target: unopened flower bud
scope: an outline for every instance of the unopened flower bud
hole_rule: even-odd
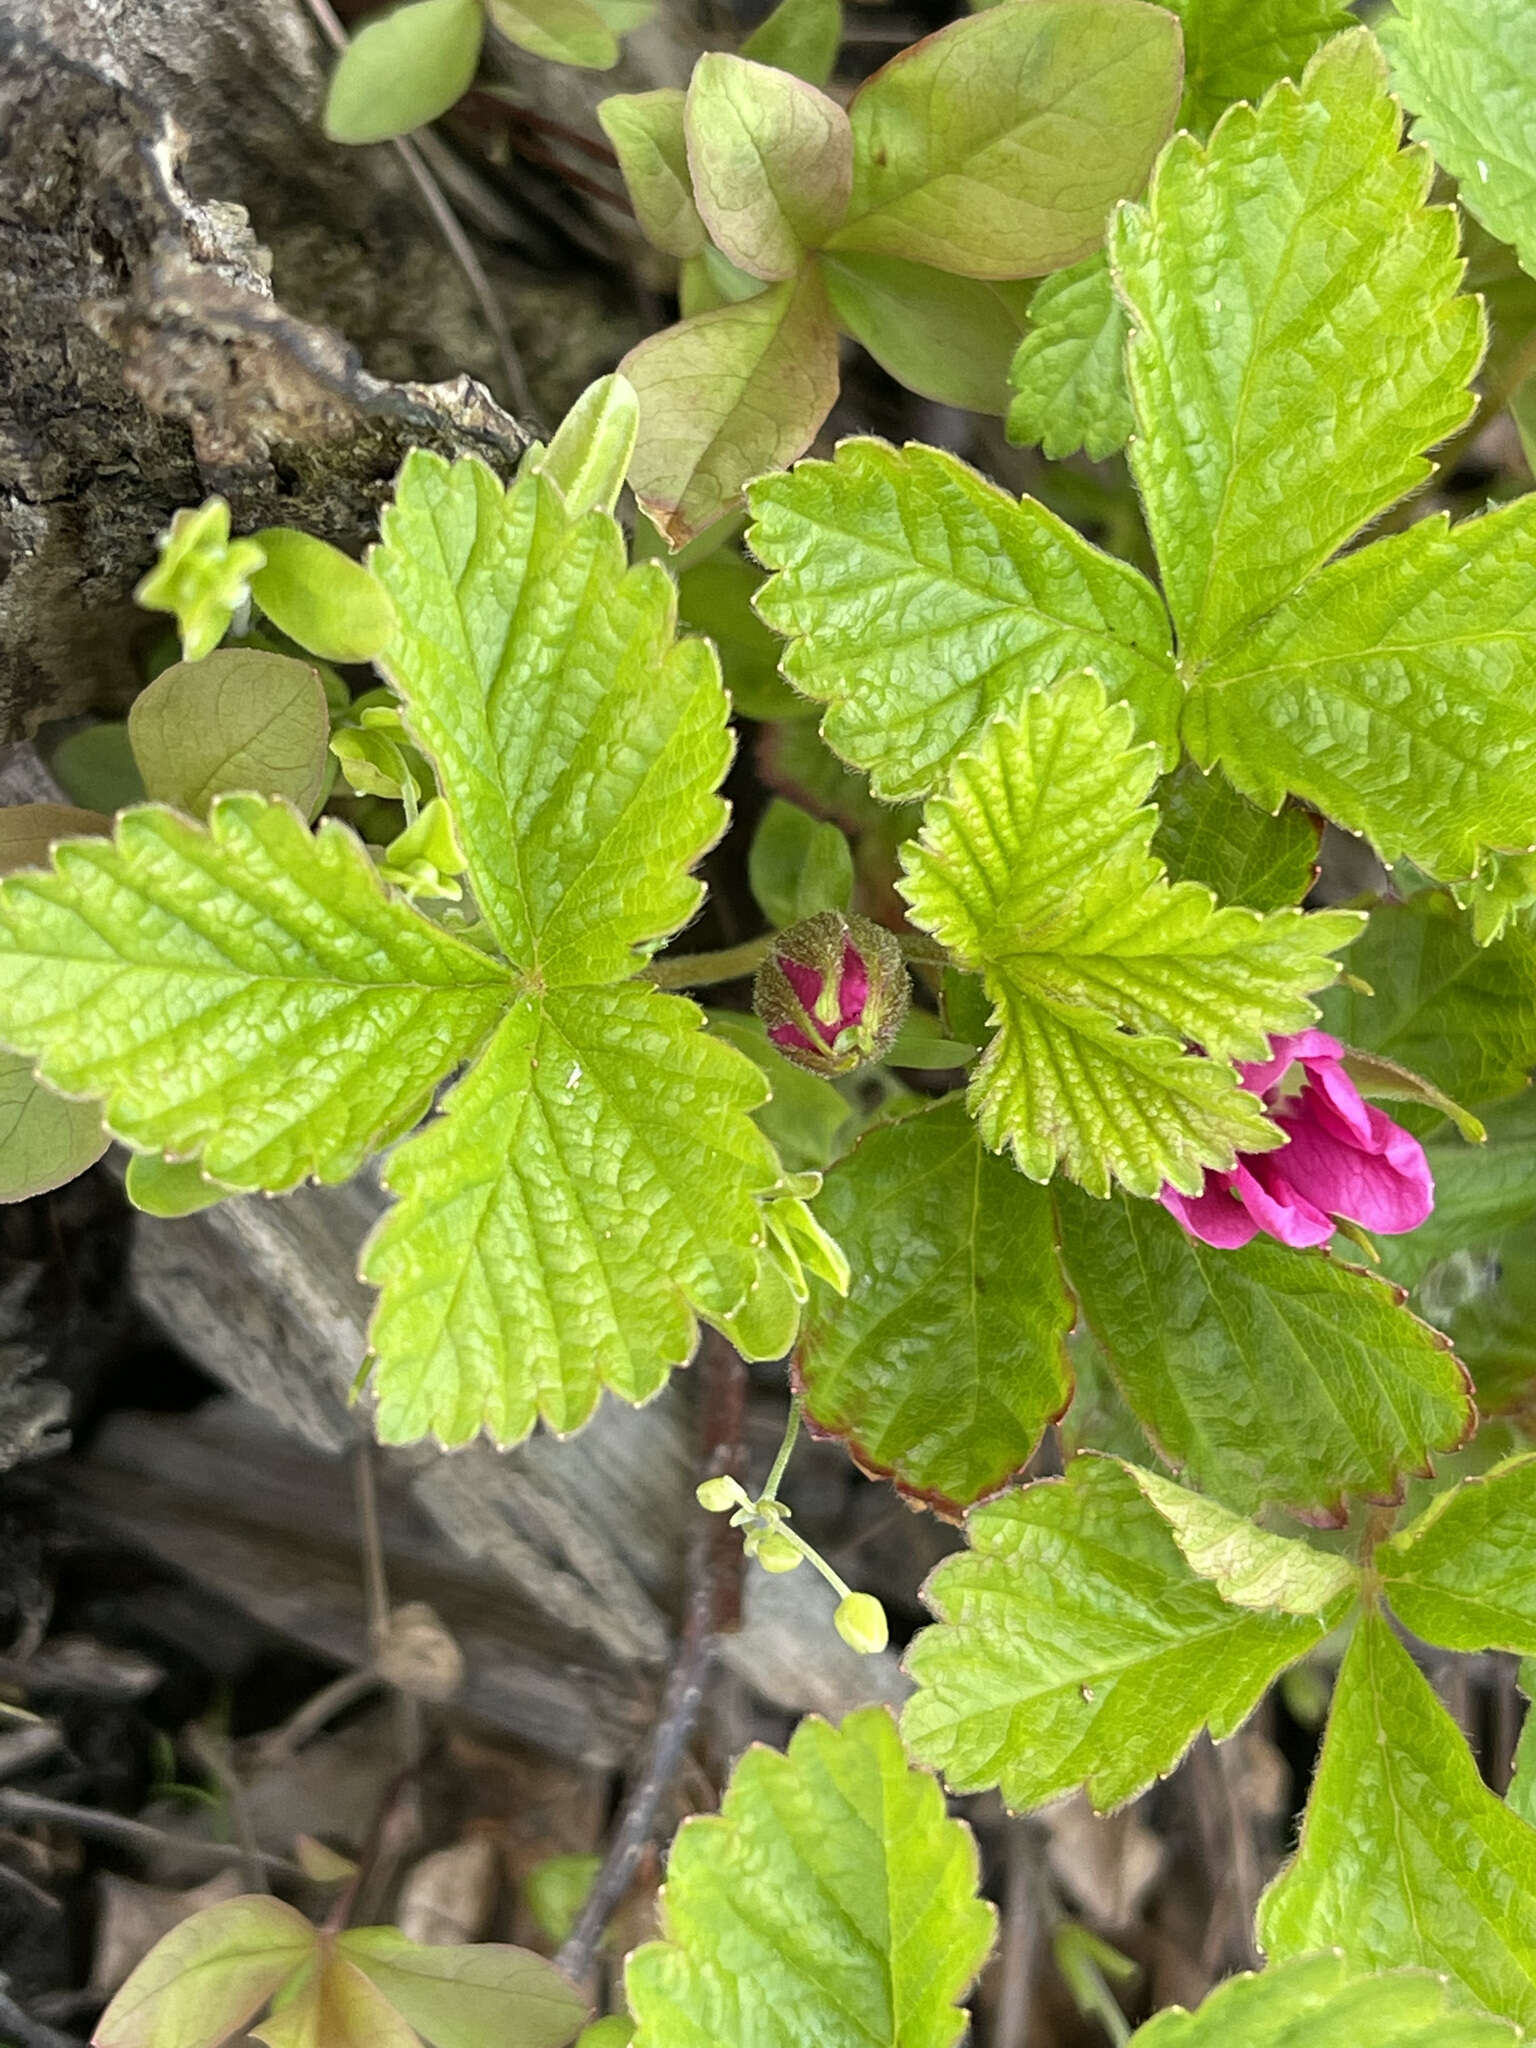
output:
[[[838,1633],[849,1646],[860,1654],[872,1655],[884,1650],[888,1642],[888,1623],[882,1604],[873,1595],[852,1591],[841,1600],[835,1612],[834,1623]]]
[[[767,1572],[781,1574],[795,1570],[803,1561],[803,1554],[796,1544],[778,1528],[768,1528],[755,1532],[747,1538],[745,1548]]]
[[[706,1479],[696,1487],[696,1497],[701,1507],[712,1513],[726,1512],[737,1504],[737,1494],[731,1479],[725,1475]]]
[[[897,940],[889,931],[861,916],[826,910],[780,933],[756,977],[753,1005],[767,1028],[769,1039],[793,1064],[825,1076],[841,1075],[881,1056],[895,1038],[909,1006],[910,982]]]

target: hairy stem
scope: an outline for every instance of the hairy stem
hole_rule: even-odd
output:
[[[713,985],[741,979],[754,973],[769,953],[778,933],[768,933],[719,951],[675,955],[653,961],[646,970],[647,978],[662,989],[686,989]],[[949,964],[947,949],[926,934],[907,932],[897,935],[903,957],[909,961],[941,966]]]

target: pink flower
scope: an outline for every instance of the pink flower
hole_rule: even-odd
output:
[[[1401,1234],[1422,1224],[1433,1208],[1433,1181],[1423,1148],[1411,1134],[1364,1101],[1343,1067],[1343,1046],[1320,1030],[1272,1038],[1270,1059],[1241,1068],[1243,1086],[1262,1099],[1289,1142],[1275,1151],[1241,1155],[1230,1172],[1207,1171],[1201,1192],[1191,1198],[1165,1184],[1158,1199],[1191,1235],[1214,1247],[1233,1248],[1246,1244],[1261,1231],[1294,1248],[1327,1243],[1339,1217],[1381,1234]],[[1287,1085],[1293,1069],[1300,1069],[1301,1086]]]

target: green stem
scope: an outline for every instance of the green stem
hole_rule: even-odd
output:
[[[778,1491],[798,1436],[801,1420],[801,1405],[797,1398],[791,1402],[784,1435],[760,1500],[772,1502],[776,1500]]]
[[[724,983],[753,975],[767,956],[779,934],[772,931],[735,946],[716,951],[677,955],[653,960],[645,971],[648,979],[661,989],[687,989]],[[927,934],[908,932],[897,935],[903,957],[910,961],[940,966],[950,964],[947,950]]]

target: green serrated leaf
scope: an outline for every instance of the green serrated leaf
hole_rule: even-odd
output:
[[[493,26],[513,44],[549,61],[586,69],[607,70],[617,63],[620,52],[618,33],[597,6],[585,0],[483,0]]]
[[[825,910],[847,911],[850,904],[854,880],[852,858],[846,837],[836,825],[816,820],[793,804],[774,797],[760,819],[748,857],[748,876],[752,894],[772,927],[785,928]]]
[[[1179,125],[1205,135],[1228,105],[1239,100],[1255,101],[1282,76],[1297,80],[1322,44],[1354,23],[1344,0],[1167,0],[1183,27],[1185,60],[1184,92]]]
[[[1370,1612],[1362,1618],[1341,1670],[1297,1857],[1260,1901],[1257,1931],[1262,1946],[1277,1963],[1309,1950],[1333,1946],[1358,1970],[1419,1963],[1451,1979],[1457,2003],[1479,2006],[1528,2028],[1536,2023],[1536,1930],[1529,1904],[1536,1887],[1536,1831],[1487,1790],[1457,1728],[1383,1618]]]
[[[645,512],[676,547],[740,504],[747,481],[765,470],[782,468],[805,451],[836,399],[838,388],[837,341],[822,281],[815,266],[807,266],[798,277],[655,334],[629,353],[620,365],[641,398],[641,430],[630,481]]]
[[[148,797],[205,819],[216,796],[238,790],[290,801],[306,818],[314,816],[324,798],[328,773],[329,709],[320,677],[311,665],[276,654],[228,649],[166,668],[133,703],[128,720],[129,737]]]
[[[678,577],[678,612],[681,625],[714,641],[734,715],[759,721],[814,716],[814,709],[779,677],[778,664],[781,642],[758,617],[751,601],[763,582],[762,572],[731,548],[682,570]]]
[[[1414,116],[1413,134],[1458,181],[1461,201],[1499,240],[1515,245],[1526,269],[1536,275],[1536,132],[1531,121],[1531,80],[1536,74],[1536,18],[1522,0],[1402,0],[1394,0],[1395,12],[1381,21],[1380,36],[1391,64],[1393,84]]]
[[[742,45],[741,55],[761,65],[777,67],[818,87],[824,87],[831,77],[843,33],[842,0],[780,0]]]
[[[1344,826],[1367,836],[1388,861],[1404,855],[1430,874],[1453,878],[1472,875],[1487,848],[1524,850],[1536,839],[1536,497],[1451,528],[1444,515],[1432,515],[1327,567],[1205,666],[1196,682],[1185,721],[1186,742],[1202,764],[1218,759],[1240,788],[1271,810],[1292,790]]]
[[[1430,1971],[1399,1970],[1363,1977],[1341,1954],[1323,1953],[1275,1965],[1259,1975],[1243,1975],[1217,1987],[1192,2014],[1176,2007],[1163,2011],[1132,2035],[1134,2048],[1358,2048],[1362,2042],[1373,2048],[1508,2048],[1519,2038],[1512,2028],[1490,2017],[1452,2011],[1448,1986]]]
[[[265,565],[251,576],[251,594],[274,625],[301,647],[327,661],[348,663],[369,661],[386,645],[394,630],[394,612],[388,598],[366,568],[333,546],[296,529],[275,527],[259,530],[252,538],[265,554]]]
[[[1003,6],[954,23],[903,51],[863,84],[849,108],[855,139],[854,187],[848,220],[832,240],[833,248],[896,256],[977,277],[1002,279],[1041,274],[1077,260],[1098,245],[1112,204],[1139,191],[1177,110],[1182,71],[1179,30],[1167,12],[1130,0],[1037,0],[1029,7]]]
[[[1536,1826],[1536,1716],[1528,1705],[1536,1693],[1536,1659],[1524,1659],[1517,1670],[1517,1685],[1528,1703],[1514,1758],[1511,1782],[1505,1800],[1512,1811],[1529,1824]]]
[[[380,1440],[464,1442],[483,1426],[501,1444],[521,1440],[541,1415],[561,1433],[581,1427],[607,1385],[634,1403],[650,1398],[693,1351],[697,1313],[719,1322],[740,1308],[755,1277],[763,1227],[754,1197],[775,1183],[779,1164],[748,1116],[767,1091],[749,1059],[701,1032],[702,1014],[686,1001],[634,984],[525,997],[505,1020],[481,1059],[448,1097],[442,1115],[393,1153],[384,1178],[397,1199],[363,1250],[362,1273],[382,1291],[371,1331]]]
[[[810,250],[824,242],[846,213],[853,174],[853,142],[848,116],[837,103],[793,74],[720,51],[699,58],[686,95],[685,130],[695,203],[713,242],[735,266],[769,282],[793,278]]]
[[[1283,598],[1362,526],[1431,473],[1422,451],[1462,425],[1472,411],[1468,385],[1485,346],[1482,314],[1475,300],[1455,296],[1460,275],[1454,214],[1423,206],[1432,168],[1423,154],[1398,152],[1400,111],[1385,89],[1385,63],[1364,30],[1335,39],[1309,67],[1301,90],[1282,82],[1255,111],[1241,106],[1225,115],[1207,148],[1180,135],[1159,160],[1145,205],[1120,209],[1110,236],[1110,260],[1134,330],[1126,360],[1139,428],[1130,454],[1187,666],[1199,665]]]
[[[838,1156],[838,1139],[852,1114],[848,1103],[832,1083],[792,1064],[772,1045],[760,1020],[750,1013],[708,1011],[710,1030],[750,1058],[762,1070],[773,1095],[752,1114],[788,1171],[823,1170]]]
[[[540,474],[557,490],[568,517],[575,520],[594,510],[611,514],[624,483],[638,432],[638,400],[624,377],[612,373],[587,386],[570,409],[537,464]]]
[[[1517,927],[1488,948],[1479,948],[1447,897],[1426,891],[1403,903],[1378,905],[1350,955],[1350,969],[1373,993],[1341,985],[1324,998],[1324,1026],[1347,1043],[1380,1054],[1424,1076],[1459,1102],[1480,1103],[1524,1089],[1536,1058],[1536,935]]]
[[[1079,450],[1100,461],[1124,447],[1134,423],[1124,369],[1125,312],[1115,291],[1104,252],[1100,252],[1042,282],[1031,303],[1027,330],[1008,371],[1013,394],[1007,417],[1007,438],[1016,445],[1039,444],[1047,457],[1058,460]]]
[[[109,1142],[99,1102],[65,1099],[36,1079],[30,1057],[0,1051],[0,1203],[15,1203],[59,1187],[81,1175],[105,1153]]]
[[[1439,1495],[1417,1520],[1376,1550],[1375,1561],[1394,1612],[1413,1633],[1443,1647],[1466,1651],[1497,1649],[1536,1656],[1536,1578],[1531,1569],[1536,1550],[1536,1453],[1509,1459]]]
[[[410,4],[383,11],[365,21],[350,40],[332,77],[322,119],[325,134],[333,141],[352,144],[378,142],[410,131],[442,115],[468,90],[477,69],[484,31],[484,14],[479,0],[410,0]]]
[[[599,103],[596,116],[614,149],[641,230],[658,249],[684,260],[700,256],[708,239],[694,201],[687,159],[684,123],[685,94],[681,88],[662,88],[651,92],[610,96]]]
[[[1266,911],[1301,902],[1317,875],[1320,835],[1319,820],[1292,806],[1271,815],[1243,798],[1217,770],[1205,775],[1188,762],[1159,784],[1156,793],[1160,816],[1152,847],[1174,879],[1203,882],[1222,900]],[[1350,961],[1358,957],[1358,941]]]
[[[1361,1581],[1358,1569],[1349,1558],[1314,1548],[1304,1540],[1274,1534],[1207,1497],[1193,1493],[1158,1474],[1124,1462],[1124,1468],[1166,1522],[1187,1565],[1196,1575],[1214,1584],[1224,1600],[1238,1607],[1317,1617],[1337,1626],[1340,1606],[1354,1597]]]
[[[1323,1636],[1314,1618],[1255,1613],[1230,1604],[1186,1565],[1163,1519],[1124,1470],[1106,1459],[1078,1458],[1062,1480],[1042,1482],[975,1509],[967,1520],[968,1552],[942,1562],[925,1593],[940,1623],[915,1639],[906,1663],[918,1687],[903,1716],[903,1734],[916,1759],[942,1771],[952,1790],[970,1791],[998,1785],[1009,1808],[1026,1811],[1083,1785],[1098,1811],[1118,1806],[1173,1767],[1205,1724],[1218,1740],[1236,1732],[1275,1677]]]
[[[112,2000],[92,2036],[97,2048],[216,2048],[245,2025],[275,1991],[316,1952],[316,1930],[294,1908],[268,1896],[252,1895],[218,1902],[183,1921],[153,1947]]]
[[[594,511],[573,522],[548,484],[529,474],[507,490],[477,461],[448,464],[418,449],[405,462],[372,561],[401,618],[385,663],[416,737],[434,762],[484,914],[510,958],[550,988],[622,979],[639,955],[688,920],[703,892],[686,870],[721,833],[726,809],[715,791],[730,757],[726,702],[713,656],[701,641],[674,644],[675,592],[658,563],[626,569],[622,536],[612,516]]]
[[[953,1513],[1001,1486],[1024,1466],[1047,1424],[1065,1407],[1070,1388],[1063,1343],[1073,1315],[1058,1275],[1049,1200],[1041,1191],[985,1152],[958,1096],[872,1132],[827,1177],[815,1213],[845,1248],[856,1276],[845,1301],[825,1284],[814,1287],[794,1365],[807,1417],[816,1431],[844,1439],[861,1468],[892,1478],[901,1492]]]
[[[1216,1251],[1194,1239],[1158,1204],[1119,1200],[1096,1204],[1064,1188],[1057,1192],[1064,1258],[1070,1285],[1123,1394],[1160,1449],[1198,1486],[1242,1513],[1276,1502],[1323,1517],[1338,1515],[1345,1492],[1388,1493],[1400,1473],[1423,1465],[1429,1451],[1454,1447],[1474,1420],[1466,1380],[1442,1338],[1402,1307],[1393,1289],[1359,1270],[1260,1238],[1237,1250]]]
[[[362,1972],[404,2020],[435,2048],[480,2048],[499,2040],[515,2041],[518,2048],[559,2048],[573,2038],[590,2009],[587,1999],[548,1961],[522,1948],[501,1944],[426,1946],[412,1941],[392,1926],[348,1930],[337,1937],[336,1951]]]
[[[1022,1171],[1043,1182],[1058,1166],[1100,1196],[1118,1179],[1133,1193],[1154,1195],[1165,1181],[1197,1190],[1205,1165],[1230,1165],[1238,1152],[1269,1149],[1278,1134],[1226,1061],[1267,1057],[1270,1034],[1298,1029],[1318,1014],[1306,995],[1338,972],[1328,953],[1353,937],[1359,921],[1350,913],[1257,912],[1215,906],[1208,890],[1191,883],[1171,884],[1148,849],[1158,814],[1146,802],[1157,768],[1151,746],[1132,747],[1128,707],[1107,704],[1098,680],[1081,674],[1027,697],[1019,724],[996,719],[956,767],[947,794],[929,801],[921,839],[903,851],[904,893],[915,922],[941,940],[960,967],[982,973],[998,1029],[971,1083],[970,1104],[992,1149],[1010,1148]]]
[[[59,847],[53,874],[19,874],[0,886],[0,1038],[35,1058],[43,1075],[68,1094],[101,1096],[107,1128],[139,1148],[200,1156],[210,1175],[236,1188],[287,1189],[306,1176],[343,1181],[375,1147],[408,1128],[426,1108],[435,1084],[484,1039],[512,992],[505,969],[386,896],[358,839],[331,819],[312,837],[287,805],[239,795],[216,799],[207,830],[158,806],[131,810],[120,819],[115,842],[79,839]]]
[[[638,2021],[634,2048],[805,2048],[811,2041],[868,2048],[950,2048],[961,2036],[966,2016],[956,2008],[990,1947],[995,1915],[977,1895],[979,1876],[974,1840],[962,1823],[946,1817],[941,1794],[929,1776],[908,1766],[890,1715],[878,1708],[851,1713],[837,1731],[816,1717],[800,1723],[785,1755],[754,1745],[737,1764],[719,1816],[686,1820],[674,1841],[660,1904],[665,1939],[631,1954],[626,1971],[627,2000]]]
[[[933,401],[994,416],[1006,407],[1008,367],[1019,344],[1022,321],[1015,294],[1027,290],[965,278],[895,257],[848,252],[819,258],[832,309],[844,329],[899,383]]]
[[[844,758],[869,772],[876,795],[891,798],[924,795],[998,710],[1017,712],[1029,690],[1086,665],[1133,705],[1141,729],[1171,760],[1183,694],[1171,664],[1168,622],[1157,595],[1134,568],[1092,548],[1075,531],[1034,501],[1016,502],[949,454],[915,445],[899,451],[876,440],[844,441],[833,462],[802,462],[791,475],[765,477],[751,488],[749,546],[775,574],[757,599],[761,616],[791,640],[783,670],[799,690],[828,704],[823,736]]]
[[[1380,1242],[1386,1272],[1398,1283],[1417,1288],[1434,1266],[1460,1252],[1496,1247],[1506,1235],[1536,1217],[1536,1091],[1529,1090],[1486,1112],[1486,1141],[1470,1145],[1453,1133],[1443,1132],[1426,1143],[1426,1151],[1435,1182],[1435,1207],[1424,1223],[1411,1233]]]

